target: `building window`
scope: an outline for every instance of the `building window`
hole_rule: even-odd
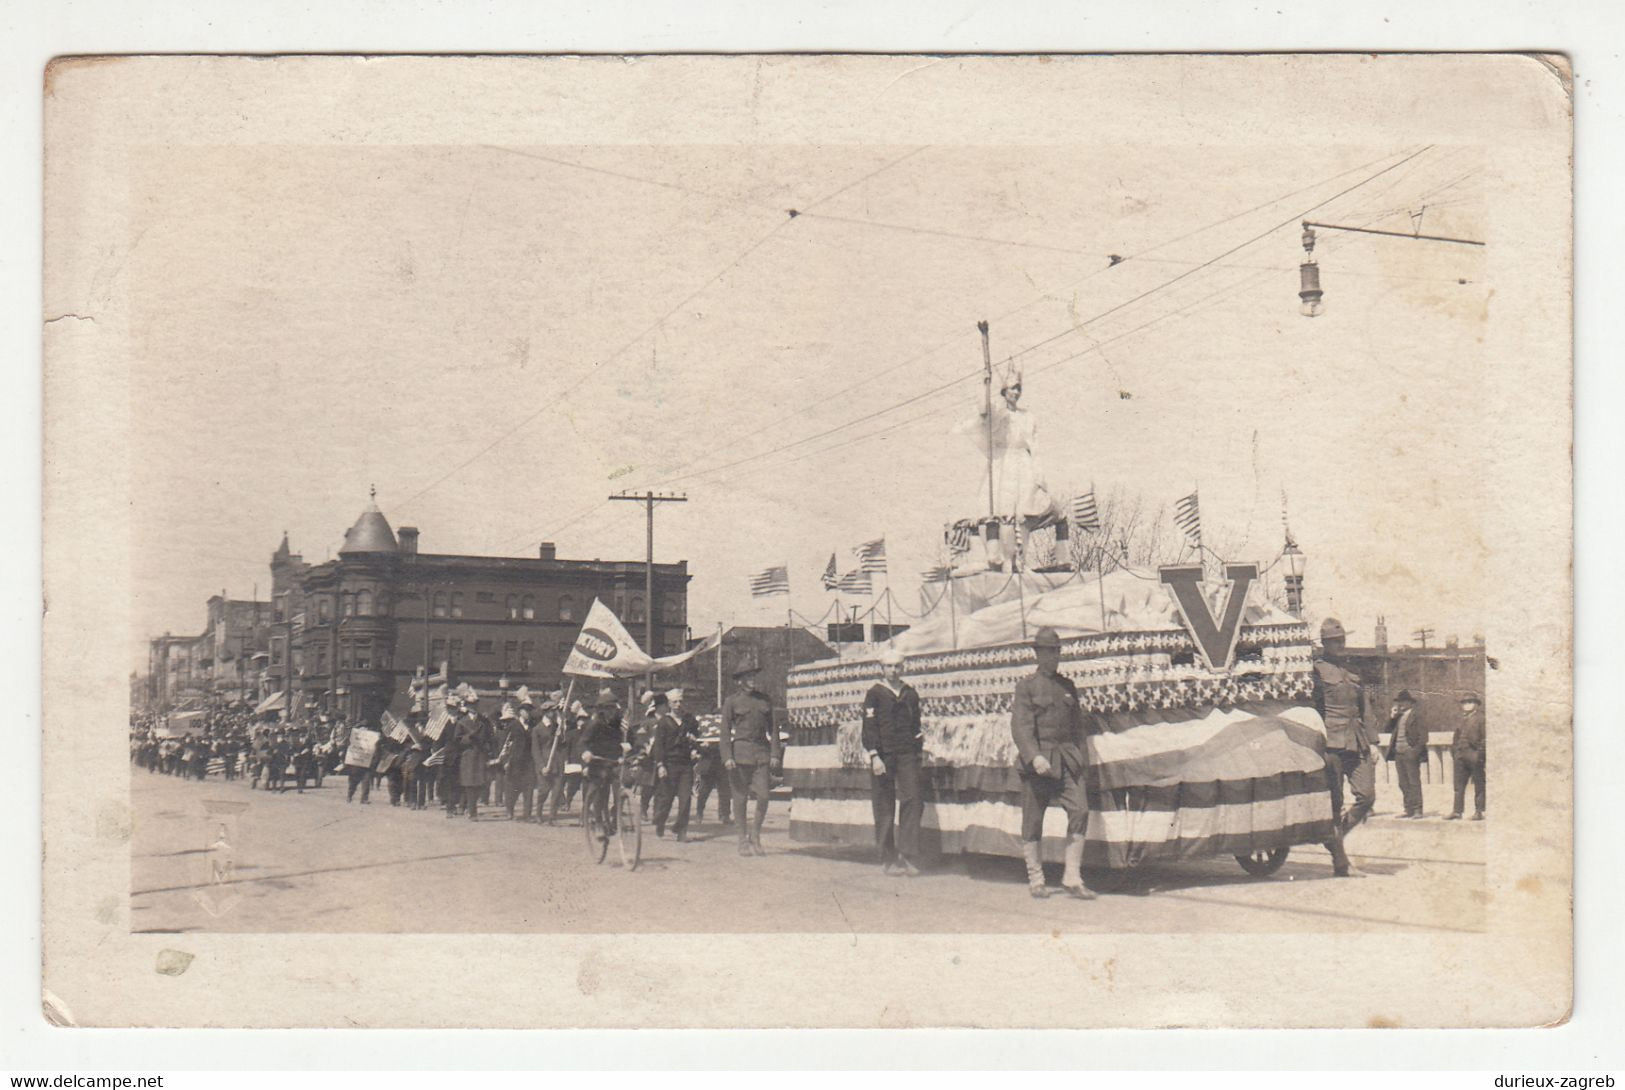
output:
[[[475,655],[487,656],[494,653],[494,645],[492,640],[477,640],[475,643]]]
[[[443,592],[436,592],[433,596],[433,604],[432,608],[433,616],[437,618],[444,618],[448,616],[447,595]]]
[[[519,669],[519,643],[515,641],[506,641],[504,645],[504,654],[503,661],[505,670],[512,671]]]
[[[521,646],[520,657],[520,669],[528,673],[536,669],[535,658],[535,644],[530,641],[524,641]]]
[[[331,601],[328,597],[323,597],[318,600],[318,625],[325,625],[331,623]]]
[[[316,649],[316,670],[319,674],[325,672],[327,665],[327,648],[319,645]]]
[[[365,641],[357,641],[354,646],[352,657],[354,668],[358,670],[368,670],[372,668],[372,643],[369,639]]]
[[[376,600],[376,611],[378,616],[389,616],[391,601],[388,591],[380,590],[377,595]]]
[[[457,667],[461,665],[463,661],[463,641],[459,639],[453,639],[449,641],[449,661],[453,667]]]
[[[573,641],[569,640],[559,640],[557,646],[557,650],[561,659],[566,659],[573,648]]]
[[[464,615],[464,597],[463,593],[453,592],[450,597],[451,602],[450,607],[452,618],[462,618]]]
[[[339,654],[338,665],[340,669],[349,669],[351,666],[352,655],[351,654],[351,644],[348,640],[339,642]]]
[[[272,659],[272,665],[282,665],[284,657],[284,641],[280,638],[273,638],[271,645]]]
[[[358,592],[355,599],[355,611],[357,616],[368,617],[373,616],[374,600],[371,591],[365,589]]]
[[[476,593],[476,603],[481,604],[494,604],[496,599],[494,593],[481,591]]]
[[[574,620],[574,606],[573,597],[567,593],[560,596],[558,606],[558,620],[568,622]]]
[[[536,616],[535,599],[533,595],[526,594],[522,597],[521,604],[521,610],[522,618],[526,620],[534,620]]]
[[[352,593],[344,593],[339,595],[339,609],[341,617],[348,617],[353,615],[355,611],[355,595]]]
[[[645,620],[644,611],[644,599],[640,596],[635,596],[631,598],[628,609],[628,618],[629,622],[642,622]]]
[[[683,607],[683,599],[677,595],[666,595],[663,600],[663,617],[666,624],[684,624]]]
[[[517,595],[509,594],[506,598],[505,603],[506,615],[509,620],[515,620],[519,619],[519,607]]]
[[[431,654],[432,662],[428,665],[429,669],[438,671],[440,664],[446,661],[447,643],[446,639],[434,639],[432,643],[432,650]]]

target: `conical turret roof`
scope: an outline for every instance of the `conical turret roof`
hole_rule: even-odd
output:
[[[396,554],[399,550],[397,539],[389,523],[376,504],[375,489],[370,494],[369,503],[355,523],[346,533],[344,542],[339,551],[340,555],[375,554]]]

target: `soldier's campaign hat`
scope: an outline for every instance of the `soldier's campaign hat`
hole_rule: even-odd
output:
[[[515,705],[511,702],[506,702],[502,707],[499,716],[500,720],[514,719],[518,718]]]
[[[1401,690],[1395,698],[1396,702],[1400,702],[1412,704],[1416,703],[1415,699],[1409,690]]]
[[[665,695],[669,702],[673,702],[680,701],[684,695],[684,689],[680,686],[666,691]]]
[[[656,702],[657,696],[656,692],[652,690],[647,690],[639,698],[641,704],[646,708]]]
[[[597,700],[597,706],[613,706],[617,704],[616,696],[613,690],[609,687],[605,687],[600,690]]]
[[[1043,648],[1059,650],[1061,646],[1061,639],[1054,628],[1046,626],[1038,630],[1033,639],[1032,644],[1033,648]]]
[[[586,709],[580,699],[572,702],[571,706],[569,710],[572,714],[578,717],[587,715]]]
[[[740,660],[733,669],[732,675],[736,678],[760,672],[760,666],[753,657],[747,657]]]
[[[547,706],[562,706],[564,700],[565,694],[563,690],[553,690],[548,693],[546,699]]]
[[[526,685],[521,685],[515,694],[519,704],[526,706],[530,706],[534,704],[533,696]]]
[[[1320,630],[1320,637],[1322,641],[1335,638],[1340,639],[1346,636],[1344,628],[1339,620],[1333,617],[1329,617],[1323,620]]]

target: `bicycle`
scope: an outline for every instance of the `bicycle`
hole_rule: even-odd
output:
[[[581,822],[588,853],[595,863],[602,863],[607,856],[610,837],[615,838],[623,865],[630,871],[636,869],[640,861],[642,836],[640,815],[635,793],[627,790],[622,773],[622,760],[595,756],[591,757],[591,765],[608,766],[608,775],[602,778],[590,777],[584,786]]]

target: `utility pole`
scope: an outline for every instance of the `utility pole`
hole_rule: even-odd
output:
[[[653,658],[655,654],[654,638],[655,622],[654,571],[654,509],[658,502],[686,502],[687,496],[681,493],[657,493],[649,490],[642,493],[624,491],[607,497],[612,501],[631,501],[644,504],[646,509],[646,538],[645,651]],[[652,685],[652,673],[645,680]]]
[[[1423,627],[1413,632],[1413,638],[1417,639],[1423,652],[1427,650],[1428,640],[1434,637],[1434,630],[1429,627]]]

